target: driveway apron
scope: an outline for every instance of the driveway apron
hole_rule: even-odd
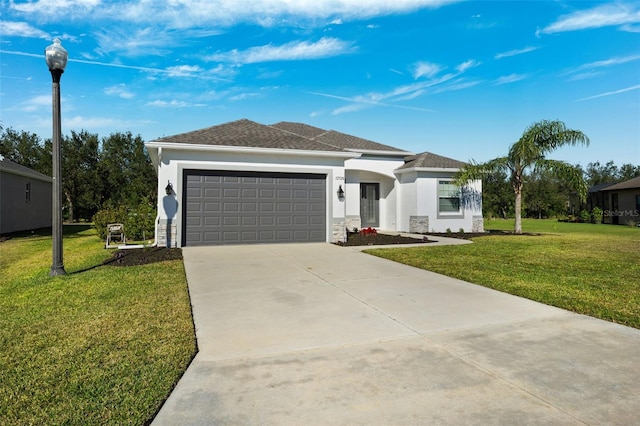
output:
[[[278,425],[375,424],[618,424],[640,424],[640,331],[558,309],[455,279],[364,254],[356,249],[320,243],[213,247],[188,247],[183,249],[199,352],[154,420],[153,425],[270,424]]]

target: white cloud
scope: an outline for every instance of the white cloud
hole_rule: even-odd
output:
[[[415,11],[424,8],[437,8],[460,0],[405,0],[399,1],[377,0],[360,1],[348,0],[315,1],[263,0],[196,0],[166,1],[134,0],[123,3],[95,0],[38,0],[26,3],[9,3],[12,9],[34,15],[41,21],[54,22],[60,19],[85,19],[100,20],[111,19],[123,22],[140,23],[153,23],[174,28],[187,28],[195,26],[227,26],[242,22],[248,22],[270,27],[282,23],[289,25],[315,21],[322,26],[325,19],[342,20],[355,20]]]
[[[479,66],[481,62],[471,59],[462,63],[456,67],[456,70],[461,73],[462,73],[471,68]]]
[[[51,109],[52,101],[51,95],[40,95],[31,98],[22,103],[19,107],[20,110],[24,112],[33,112],[41,109],[46,107]]]
[[[94,117],[88,118],[80,116],[68,117],[70,118],[63,117],[63,127],[71,129],[79,129],[102,128],[112,128],[117,126],[121,127],[126,124],[122,121],[111,118],[101,117]]]
[[[496,54],[494,57],[496,59],[501,59],[506,57],[510,57],[527,53],[534,51],[539,49],[539,47],[535,47],[529,46],[531,47],[526,47],[522,49],[520,49],[512,50]]]
[[[586,10],[581,10],[561,17],[553,23],[538,31],[538,33],[551,34],[561,32],[599,28],[609,26],[620,26],[640,23],[640,10],[632,8],[629,4],[611,3]]]
[[[193,76],[199,74],[203,72],[202,68],[196,65],[182,65],[169,67],[166,70],[171,77],[188,77]]]
[[[50,39],[49,34],[32,26],[25,22],[20,22],[0,21],[0,33],[5,37],[9,37],[13,36],[22,37],[33,38]]]
[[[616,57],[605,60],[598,61],[584,64],[574,70],[575,71],[579,71],[596,68],[600,68],[618,65],[634,61],[640,60],[640,55],[632,55],[630,56],[620,57]]]
[[[113,86],[107,87],[103,90],[105,94],[111,96],[115,96],[119,97],[123,99],[131,99],[136,96],[131,92],[127,90],[125,84],[119,84]]]
[[[612,95],[623,93],[634,90],[638,90],[640,89],[640,85],[636,85],[634,86],[633,86],[618,90],[604,93],[584,98],[577,100],[578,101],[582,101],[589,100]]]
[[[523,79],[527,78],[527,75],[513,73],[509,75],[500,77],[495,82],[496,85],[501,85],[508,84],[523,80]]]
[[[314,43],[305,41],[295,41],[278,46],[268,45],[253,47],[243,51],[234,50],[229,52],[215,54],[206,58],[207,60],[242,64],[258,63],[276,61],[289,61],[326,58],[350,53],[355,50],[350,43],[335,38],[325,37]]]
[[[153,107],[170,108],[177,108],[196,107],[200,107],[207,106],[204,104],[193,104],[183,101],[179,101],[174,99],[174,100],[169,101],[157,100],[149,102],[145,105]]]
[[[422,61],[424,62],[419,62],[414,65],[413,75],[414,79],[419,79],[417,78],[425,77],[429,78],[433,77],[437,74],[443,69],[440,65],[433,63],[426,62]]]

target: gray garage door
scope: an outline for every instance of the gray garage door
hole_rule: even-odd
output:
[[[326,242],[326,175],[308,174],[243,172],[207,172],[190,170],[185,172],[185,197],[183,201],[185,208],[183,245],[208,245],[295,242]]]

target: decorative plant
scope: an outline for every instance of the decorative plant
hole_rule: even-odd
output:
[[[359,235],[369,236],[369,235],[373,236],[377,236],[377,230],[371,227],[367,227],[369,228],[362,228],[359,233],[361,234]]]

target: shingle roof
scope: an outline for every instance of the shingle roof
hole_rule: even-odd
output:
[[[19,175],[32,177],[35,179],[47,181],[51,182],[51,177],[19,164],[5,158],[0,155],[0,170]]]
[[[606,191],[616,190],[631,189],[635,189],[640,188],[640,176],[639,176],[629,180],[609,186],[601,190]]]
[[[464,167],[466,163],[457,160],[427,152],[425,152],[415,155],[406,157],[404,165],[398,168],[397,170],[413,168],[449,168],[458,169]]]
[[[151,142],[161,142],[206,145],[215,145],[241,147],[287,149],[321,151],[342,151],[341,149],[309,139],[299,135],[270,126],[264,125],[245,119],[180,134],[157,139]]]
[[[329,131],[301,123],[285,122],[280,122],[270,126],[272,127],[288,131],[338,148],[352,150],[380,151],[393,152],[404,152],[406,151],[394,147],[354,136],[331,130]]]
[[[326,130],[305,124],[301,123],[289,122],[280,122],[270,126],[272,127],[290,132],[310,139],[313,139],[327,132]]]

